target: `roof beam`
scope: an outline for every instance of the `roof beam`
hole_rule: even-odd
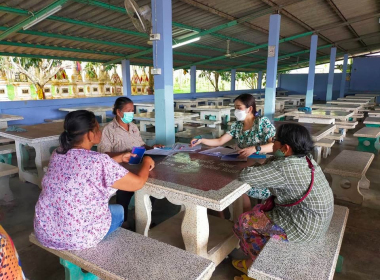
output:
[[[6,56],[23,57],[34,58],[53,59],[59,60],[78,61],[79,59],[77,58],[60,56],[37,55],[31,54],[24,54],[5,52],[0,52],[0,56]],[[83,58],[79,61],[90,62],[97,62],[102,63],[107,62],[103,60],[89,59]]]
[[[359,22],[363,21],[376,17],[380,17],[380,13],[371,13],[369,14],[368,14],[352,18],[348,20],[346,21],[348,22],[341,22],[330,24],[325,25],[317,27],[315,29],[318,33],[323,31],[340,27]]]
[[[326,0],[326,1],[337,15],[338,15],[341,20],[346,23],[347,21],[347,20],[340,10],[332,0]],[[348,24],[346,25],[349,30],[356,38],[360,38],[360,36],[358,34],[351,25],[352,24]],[[365,42],[361,40],[359,40],[362,45],[365,46],[366,46]]]
[[[286,10],[283,6],[279,6],[279,5],[270,0],[260,0],[264,3],[272,7],[276,7],[280,12],[280,14],[285,16],[292,21],[297,24],[300,25],[307,30],[316,32],[315,31],[311,26],[310,26],[295,16]],[[331,44],[334,43],[334,42],[329,39],[321,34],[319,34],[319,37],[327,42]]]
[[[309,50],[305,50],[292,53],[284,55],[278,56],[278,59],[285,59],[290,57],[299,55],[308,53],[310,52],[310,48]],[[256,61],[258,62],[249,63],[242,65],[237,66],[234,68],[238,69],[247,67],[253,65],[257,64],[266,63],[267,60],[265,59],[266,60]],[[317,48],[317,50],[322,49],[328,48],[333,46],[332,44],[328,44],[328,45],[321,46]],[[229,69],[225,69],[222,71],[227,71],[233,69],[231,68]]]
[[[215,61],[227,58],[223,55],[221,56],[220,56],[205,60],[197,62],[192,63],[184,66],[175,68],[175,69],[186,68],[187,68],[193,65],[205,64],[206,63]],[[279,43],[283,43],[286,42],[299,38],[312,35],[314,33],[312,32],[307,32],[305,33],[299,34],[292,36],[286,38],[280,39]],[[258,45],[258,46],[243,50],[239,51],[234,54],[238,55],[242,55],[247,53],[258,49],[267,47],[268,46],[268,42],[264,44]]]
[[[44,16],[51,11],[61,5],[65,4],[68,0],[57,0],[48,6],[42,9],[36,13],[12,27],[6,30],[0,34],[0,40],[4,39],[11,34],[16,32],[20,30],[28,24],[39,18]]]
[[[300,64],[304,64],[309,62],[309,60],[308,59],[297,63],[292,63],[281,65],[279,65],[279,68],[282,68],[278,70],[278,72],[283,71],[285,71],[295,69],[299,69]],[[327,62],[330,57],[330,55],[325,55],[320,57],[316,60],[319,62],[323,61]],[[344,54],[344,52],[341,52],[336,54],[338,55],[336,56]],[[288,67],[286,66],[297,65],[294,67]],[[286,68],[283,68],[284,67]]]
[[[225,18],[231,21],[233,20],[237,20],[237,18],[231,15],[218,10],[202,3],[198,1],[192,0],[179,0],[192,6],[197,8],[202,9],[208,12],[219,16],[223,18]],[[242,24],[249,28],[254,30],[259,31],[265,34],[269,34],[268,30],[251,23],[246,22]],[[283,7],[292,5],[306,0],[295,0],[281,6],[283,9]],[[307,49],[308,47],[294,41],[290,43],[292,44],[302,48]],[[274,12],[277,8],[271,8]],[[283,38],[282,36],[279,37]]]

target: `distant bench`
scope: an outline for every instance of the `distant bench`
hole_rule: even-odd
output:
[[[32,232],[28,240],[36,245],[61,258],[60,262],[65,267],[66,279],[74,280],[81,279],[96,279],[93,273],[102,279],[113,280],[135,280],[139,279],[154,280],[176,280],[180,279],[193,280],[209,280],[215,268],[214,262],[178,248],[121,228],[119,228],[109,236],[100,242],[96,247],[77,251],[73,250],[69,251],[65,250],[55,250],[42,246]],[[84,269],[90,273],[82,273],[81,268]]]
[[[349,212],[347,207],[335,205],[333,217],[325,237],[310,243],[301,243],[283,242],[270,239],[253,264],[248,270],[248,276],[258,280],[287,280],[291,279],[298,280],[328,280],[333,279],[337,263]]]

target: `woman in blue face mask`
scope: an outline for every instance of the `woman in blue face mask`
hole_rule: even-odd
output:
[[[115,117],[112,121],[105,126],[102,132],[102,137],[97,149],[101,153],[105,153],[112,157],[113,157],[126,152],[131,152],[133,147],[139,147],[143,146],[147,149],[151,149],[154,147],[162,147],[162,145],[155,145],[152,147],[146,145],[141,136],[139,129],[136,124],[132,122],[134,115],[134,105],[132,100],[126,97],[120,97],[116,99],[113,110]],[[127,222],[128,206],[134,192],[118,191],[116,195],[116,201],[124,207],[124,218]]]
[[[239,149],[238,151],[242,157],[247,157],[256,153],[268,153],[272,152],[272,138],[275,134],[275,128],[267,117],[260,117],[256,110],[255,98],[250,94],[241,94],[234,100],[235,110],[234,114],[237,121],[231,124],[231,129],[218,139],[191,139],[191,145],[203,144],[209,146],[221,146],[234,139],[236,139],[236,143]],[[243,196],[244,205],[244,211],[251,209],[251,203],[249,197],[260,199],[266,199],[270,194],[268,189],[256,189],[254,190],[249,190],[246,195]]]
[[[333,213],[334,200],[330,186],[321,169],[310,155],[314,145],[308,130],[302,125],[290,123],[279,127],[276,135],[273,140],[273,151],[275,156],[265,164],[246,168],[240,173],[239,180],[249,184],[252,188],[263,187],[269,189],[272,196],[263,204],[256,205],[252,210],[242,214],[232,230],[240,240],[240,247],[250,258],[246,260],[236,260],[232,263],[235,268],[247,274],[247,271],[270,238],[291,242],[311,242],[324,236],[329,226]],[[244,275],[240,277],[235,277],[234,280],[244,280],[251,279]]]

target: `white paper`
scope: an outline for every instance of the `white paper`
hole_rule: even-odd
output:
[[[173,145],[173,150],[176,152],[192,152],[197,151],[201,149],[201,145],[199,145],[192,147],[191,148],[189,144],[186,144],[178,143]]]
[[[236,153],[236,150],[230,148],[220,147],[215,147],[217,148],[213,148],[199,152],[201,154],[205,154],[205,155],[221,157],[225,155],[227,155],[231,154]]]
[[[176,152],[172,149],[168,149],[154,148],[155,149],[147,150],[145,153],[145,155],[159,155],[166,156],[171,155]]]

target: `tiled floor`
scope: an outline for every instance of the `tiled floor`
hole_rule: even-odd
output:
[[[371,182],[371,191],[369,195],[373,198],[370,202],[366,201],[364,205],[378,208],[376,209],[355,205],[341,201],[336,201],[337,204],[346,205],[351,209],[340,255],[344,256],[343,272],[334,276],[334,280],[373,280],[380,279],[380,172],[380,163],[378,155],[367,172],[367,177]],[[64,280],[64,270],[61,266],[57,257],[29,243],[28,236],[33,231],[33,223],[34,207],[40,191],[37,186],[27,183],[22,183],[16,178],[11,178],[11,187],[16,198],[14,207],[2,209],[5,215],[1,223],[13,239],[20,256],[26,276],[31,280]],[[157,223],[174,214],[178,211],[178,207],[170,204],[165,200],[157,200],[154,209],[153,221]],[[231,257],[217,267],[212,279],[217,280],[232,280],[234,276],[241,275],[231,265]],[[342,149],[355,149],[357,142],[351,130],[344,143],[334,145],[331,156],[321,162],[322,168],[338,154]],[[237,251],[232,254],[236,257],[241,254]]]

